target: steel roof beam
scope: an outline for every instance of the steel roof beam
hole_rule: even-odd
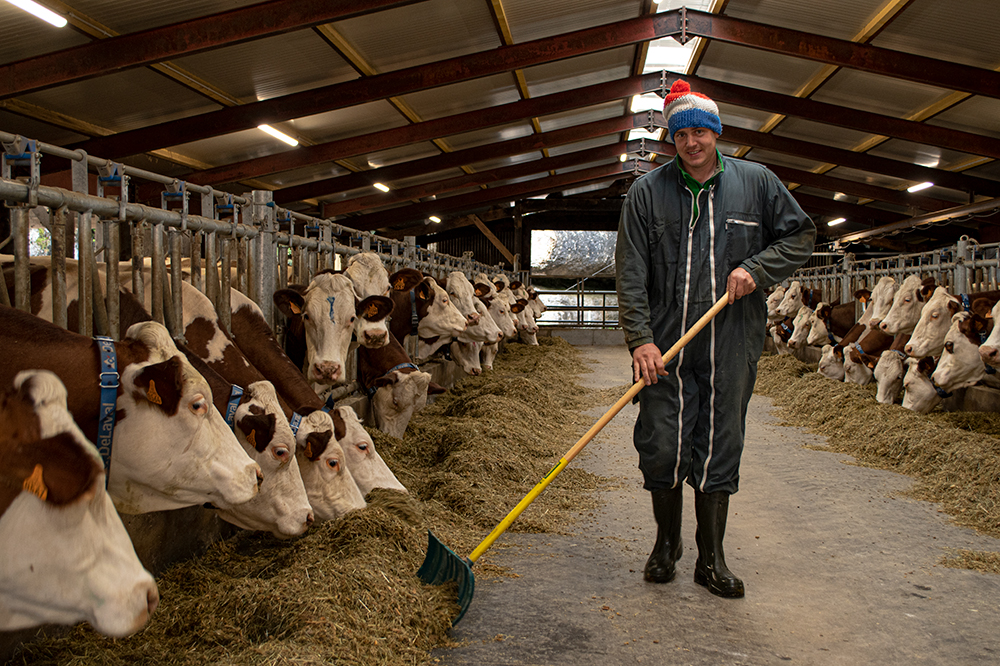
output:
[[[435,62],[197,115],[86,141],[73,147],[107,158],[118,158],[252,128],[264,123],[273,123],[307,116],[532,66],[669,36],[679,32],[677,10],[628,20]]]
[[[435,201],[407,206],[350,218],[350,228],[361,230],[385,229],[379,234],[394,238],[404,235],[419,235],[428,233],[422,221],[432,214],[446,212],[464,212],[487,206],[496,202],[505,202],[567,188],[585,183],[621,177],[635,169],[637,164],[647,167],[652,166],[642,161],[630,160],[625,163],[616,162],[609,164],[497,187]],[[403,229],[386,228],[389,223],[421,220],[420,225]],[[454,222],[434,225],[442,230],[449,229]],[[464,226],[474,222],[461,217]]]
[[[434,196],[438,196],[461,189],[489,185],[493,183],[534,175],[542,172],[568,168],[618,157],[623,153],[632,152],[639,146],[639,139],[624,143],[619,143],[567,153],[558,156],[541,158],[500,168],[477,172],[382,193],[325,204],[321,217],[328,218]],[[351,218],[338,221],[346,226],[351,226]]]
[[[1000,73],[994,71],[825,36],[762,24],[732,17],[687,9],[687,34],[793,56],[829,64],[969,93],[1000,98]]]
[[[415,3],[421,0],[341,0],[335,3],[324,0],[274,0],[254,5],[94,42],[0,66],[0,99],[6,98],[137,67],[149,65],[230,45],[296,30],[305,29],[331,22]]]
[[[625,98],[660,89],[660,72],[637,76],[493,107],[316,145],[232,164],[190,175],[191,182],[207,185],[233,182],[334,160],[365,154],[461,133],[507,124],[536,116],[545,115]]]
[[[688,82],[693,90],[706,95],[715,101],[804,119],[855,130],[868,134],[881,135],[928,145],[942,147],[970,154],[1000,159],[1000,139],[857,110],[839,106],[712,80],[695,76],[670,74],[668,78],[669,83],[682,78]]]
[[[846,242],[862,241],[868,238],[910,230],[917,231],[920,226],[946,222],[953,218],[961,218],[973,215],[991,215],[1000,212],[1000,199],[991,199],[985,201],[953,208],[899,221],[893,221],[887,225],[866,231],[847,233],[837,239]]]
[[[965,192],[976,192],[983,195],[1000,196],[1000,182],[992,180],[861,153],[767,133],[757,132],[733,126],[725,126],[720,140],[802,157],[878,174],[882,174],[916,182],[933,182],[937,185]],[[662,122],[658,117],[657,122]]]
[[[370,186],[376,181],[386,183],[419,175],[469,165],[488,160],[513,156],[600,137],[649,125],[650,121],[647,111],[593,122],[561,129],[483,145],[369,170],[275,190],[273,194],[275,202],[282,204]]]
[[[892,223],[907,218],[905,215],[861,205],[843,202],[793,191],[793,196],[800,204],[804,208],[823,211],[827,214],[842,216],[855,222],[871,220],[878,222]]]

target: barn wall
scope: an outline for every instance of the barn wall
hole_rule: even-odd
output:
[[[474,226],[471,231],[461,236],[436,241],[437,251],[449,255],[460,257],[467,251],[473,252],[473,260],[490,265],[502,263],[507,267],[511,267],[509,262],[490,240]],[[518,254],[518,233],[512,225],[498,228],[491,228],[491,231],[512,254]],[[521,266],[527,266],[530,261],[528,254],[528,247],[526,244],[521,257]],[[419,245],[425,245],[429,237],[423,237]]]

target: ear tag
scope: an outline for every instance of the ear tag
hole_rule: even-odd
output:
[[[150,379],[149,388],[146,395],[148,400],[153,403],[158,405],[162,405],[162,400],[156,391],[155,386],[155,382]]]
[[[248,442],[252,447],[256,448],[255,435],[256,430],[251,430],[247,438]]]
[[[403,278],[399,278],[393,286],[393,290],[401,291],[405,290],[405,282]]]
[[[293,303],[289,303],[289,307],[292,313],[297,315],[301,314],[301,310],[297,304]]]
[[[370,319],[376,315],[378,311],[378,305],[372,302],[366,311],[365,316],[366,318]]]
[[[312,460],[313,456],[311,448],[312,447],[311,442],[307,442],[304,452],[305,457],[310,460]]]
[[[25,479],[22,486],[23,490],[33,493],[42,500],[46,500],[48,491],[43,480],[43,469],[41,464],[36,464],[30,476]]]
[[[867,304],[867,299],[865,296],[861,296],[859,299],[862,304]]]

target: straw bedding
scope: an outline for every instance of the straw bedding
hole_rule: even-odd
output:
[[[414,576],[426,553],[427,528],[462,557],[469,553],[593,423],[579,412],[604,402],[602,392],[586,390],[572,381],[581,369],[578,352],[562,339],[541,339],[539,347],[511,344],[496,358],[494,372],[466,379],[415,415],[402,441],[370,429],[377,450],[411,494],[377,489],[368,496],[368,508],[313,528],[298,540],[282,541],[260,533],[242,532],[211,547],[205,555],[173,567],[157,579],[162,603],[145,629],[128,639],[109,640],[81,624],[62,636],[26,645],[13,663],[86,665],[319,664],[362,664],[366,666],[430,663],[429,649],[449,644],[448,628],[457,610],[455,585],[426,586]],[[593,508],[601,478],[571,467],[558,476],[507,532],[555,532],[566,528],[576,513]],[[491,562],[489,550],[475,565],[477,579],[510,573]],[[505,547],[501,539],[492,550]]]
[[[875,402],[875,384],[865,386],[833,381],[818,374],[815,365],[810,366],[788,355],[766,355],[760,359],[756,393],[771,397],[788,424],[803,426],[828,437],[830,450],[851,454],[862,464],[907,474],[916,480],[910,495],[917,498],[940,503],[955,522],[995,537],[1000,537],[1000,415],[993,413],[935,411],[924,416],[897,405],[885,405]],[[943,564],[1000,573],[1000,554],[964,551],[945,558]]]

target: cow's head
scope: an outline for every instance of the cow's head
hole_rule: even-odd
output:
[[[389,343],[388,318],[393,310],[393,301],[386,296],[376,295],[367,297],[357,303],[356,308],[356,319],[355,336],[360,345],[369,348],[378,348],[383,347]]]
[[[303,416],[297,435],[297,455],[304,484],[317,521],[321,522],[337,519],[351,510],[362,509],[366,506],[364,497],[347,465],[344,451],[333,436],[334,425],[330,415],[320,410],[315,410]]]
[[[993,324],[989,335],[985,341],[980,347],[980,354],[985,364],[995,367],[1000,367],[1000,353],[997,352],[1000,347],[1000,326],[995,325],[1000,314],[1000,300],[993,307],[988,317],[983,317]]]
[[[899,285],[894,278],[887,276],[883,276],[876,284],[869,297],[867,306],[865,310],[865,315],[868,315],[868,325],[873,328],[877,328],[880,324],[882,320],[888,313],[892,305],[895,294],[899,287]]]
[[[837,381],[843,381],[845,376],[844,371],[843,348],[839,345],[832,345],[826,344],[821,349],[821,354],[817,370],[819,374]]]
[[[943,287],[937,287],[934,292],[921,309],[918,319],[908,343],[905,348],[907,354],[915,357],[934,356],[940,356],[944,345],[944,340],[950,326],[952,317],[963,309],[959,300],[953,296]]]
[[[987,322],[977,314],[962,311],[952,316],[951,325],[945,337],[944,348],[932,378],[942,389],[949,392],[974,385],[986,377],[985,367],[979,352],[980,334],[987,330]]]
[[[467,374],[477,376],[482,373],[482,369],[480,357],[480,352],[484,343],[474,341],[464,342],[460,340],[455,340],[451,342],[450,350],[453,361]]]
[[[534,319],[533,313],[526,300],[521,299],[511,306],[511,310],[516,316],[516,326],[521,340],[527,344],[532,345],[538,345],[537,338],[538,327]]]
[[[884,350],[874,369],[873,374],[877,387],[876,401],[883,404],[894,404],[897,397],[903,386],[903,379],[905,372],[905,356],[894,350]]]
[[[904,393],[902,403],[903,407],[922,414],[929,413],[943,398],[938,389],[934,385],[931,376],[937,367],[932,356],[919,359],[910,357],[905,361],[906,367],[903,382]]]
[[[769,321],[776,321],[781,319],[782,317],[777,311],[778,306],[780,305],[784,297],[786,289],[782,286],[778,285],[767,297],[766,301],[767,307],[767,317]]]
[[[419,370],[408,372],[401,370],[395,370],[375,380],[376,392],[370,397],[377,428],[391,436],[402,439],[412,414],[425,406],[431,374]]]
[[[0,631],[19,630],[48,623],[70,625],[86,620],[101,634],[124,638],[142,628],[159,603],[156,581],[138,560],[128,535],[104,486],[104,468],[96,448],[84,436],[66,408],[66,388],[52,372],[32,370],[17,374],[13,388],[0,396],[0,491]]]
[[[915,275],[910,275],[903,282],[894,295],[892,305],[878,327],[888,335],[895,335],[899,333],[911,333],[919,320],[920,313],[926,301],[922,293],[921,277]]]
[[[334,436],[346,455],[347,464],[361,492],[366,495],[374,488],[386,488],[406,491],[405,487],[396,478],[377,452],[370,436],[365,430],[353,409],[347,406],[341,406],[330,412],[334,426]]]
[[[370,252],[364,252],[351,256],[343,273],[351,280],[354,287],[356,297],[360,301],[371,296],[387,296],[391,288],[388,273],[378,255]]]
[[[147,360],[120,368],[120,383],[108,489],[122,513],[141,513],[210,503],[223,509],[246,502],[257,494],[260,468],[247,454],[213,403],[213,395],[207,382],[178,351],[165,327],[155,322],[141,322],[129,327],[123,343],[145,347]]]
[[[331,385],[345,382],[345,361],[354,330],[357,315],[354,289],[350,279],[341,274],[322,272],[315,276],[307,288],[289,288],[276,291],[273,298],[280,311],[289,319],[289,331],[301,330],[306,342],[303,368],[308,380],[320,384]]]
[[[218,512],[223,519],[245,529],[267,531],[279,538],[290,538],[304,533],[313,522],[314,516],[302,480],[295,454],[296,442],[272,384],[266,380],[251,383],[246,389],[234,417],[235,431],[247,453],[261,466],[263,481],[258,495],[248,502]]]
[[[446,285],[446,290],[454,305],[465,318],[467,327],[472,330],[479,324],[480,316],[474,305],[476,298],[475,290],[473,286],[462,272],[456,271],[449,274]]]
[[[798,281],[793,281],[786,290],[784,295],[776,310],[778,315],[782,317],[793,317],[802,305],[801,283]]]
[[[813,319],[815,319],[815,313],[810,307],[803,305],[796,314],[792,324],[793,331],[788,340],[789,347],[794,348],[800,348],[806,346]]]

